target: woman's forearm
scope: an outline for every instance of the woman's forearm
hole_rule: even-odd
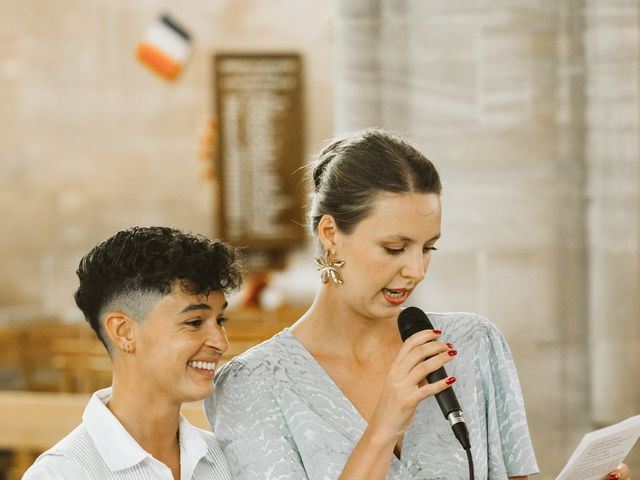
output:
[[[418,404],[426,398],[434,395],[450,387],[455,378],[449,377],[433,383],[425,383],[424,379],[428,374],[437,370],[450,361],[455,355],[450,355],[451,347],[447,344],[437,340],[442,332],[431,330],[424,330],[416,333],[404,342],[391,366],[383,388],[368,426],[360,440],[352,452],[341,475],[340,480],[360,480],[364,478],[371,480],[386,480],[389,467],[396,443],[408,429]]]
[[[386,480],[391,459],[397,440],[395,436],[386,435],[376,432],[369,426],[352,452],[340,476],[340,480],[360,480],[364,478],[371,480]]]

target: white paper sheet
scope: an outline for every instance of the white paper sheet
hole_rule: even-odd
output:
[[[630,451],[640,435],[640,415],[636,415],[616,424],[586,434],[559,475],[555,480],[601,480],[610,472],[616,469]]]

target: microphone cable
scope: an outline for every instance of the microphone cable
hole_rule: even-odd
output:
[[[469,470],[469,478],[470,480],[474,480],[474,468],[473,461],[470,448],[465,449],[465,450],[467,457],[468,464]]]
[[[471,447],[468,430],[461,411],[450,412],[447,418],[451,426],[454,435],[464,449],[466,453],[469,471],[469,480],[474,480],[474,469],[473,460],[471,452]]]

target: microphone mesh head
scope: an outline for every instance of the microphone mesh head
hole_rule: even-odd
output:
[[[402,340],[404,341],[412,335],[421,330],[433,329],[433,326],[425,313],[420,309],[416,307],[407,307],[400,312],[398,319],[398,326]]]

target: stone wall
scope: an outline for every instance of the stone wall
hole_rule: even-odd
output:
[[[625,1],[616,2],[588,1],[586,7],[586,84],[587,100],[586,121],[587,141],[586,158],[589,172],[588,193],[590,293],[589,304],[589,337],[591,393],[593,418],[596,423],[607,424],[622,416],[638,414],[640,407],[640,383],[637,379],[637,368],[640,363],[640,258],[640,147],[639,142],[640,120],[640,71],[639,6],[637,2]]]
[[[638,150],[638,4],[633,2],[575,1],[544,2],[347,0],[338,2],[336,26],[336,130],[342,131],[377,125],[407,135],[438,165],[443,177],[443,236],[416,304],[431,311],[472,310],[487,316],[506,334],[518,366],[534,442],[544,479],[555,477],[584,433],[600,423],[609,423],[639,412],[639,384],[631,379],[638,363]]]
[[[72,295],[77,283],[74,272],[80,257],[98,242],[118,230],[135,225],[166,224],[205,234],[214,234],[213,182],[202,177],[206,166],[198,159],[200,131],[213,111],[212,56],[216,51],[296,51],[303,55],[305,83],[306,147],[309,154],[332,133],[331,23],[333,5],[329,2],[300,2],[296,0],[232,0],[160,2],[152,0],[129,2],[66,0],[62,2],[10,0],[3,5],[7,14],[0,17],[3,47],[0,51],[0,226],[0,319],[17,319],[49,313],[76,318]],[[135,49],[147,28],[165,8],[194,36],[192,56],[179,80],[168,82],[150,72],[135,61]]]

